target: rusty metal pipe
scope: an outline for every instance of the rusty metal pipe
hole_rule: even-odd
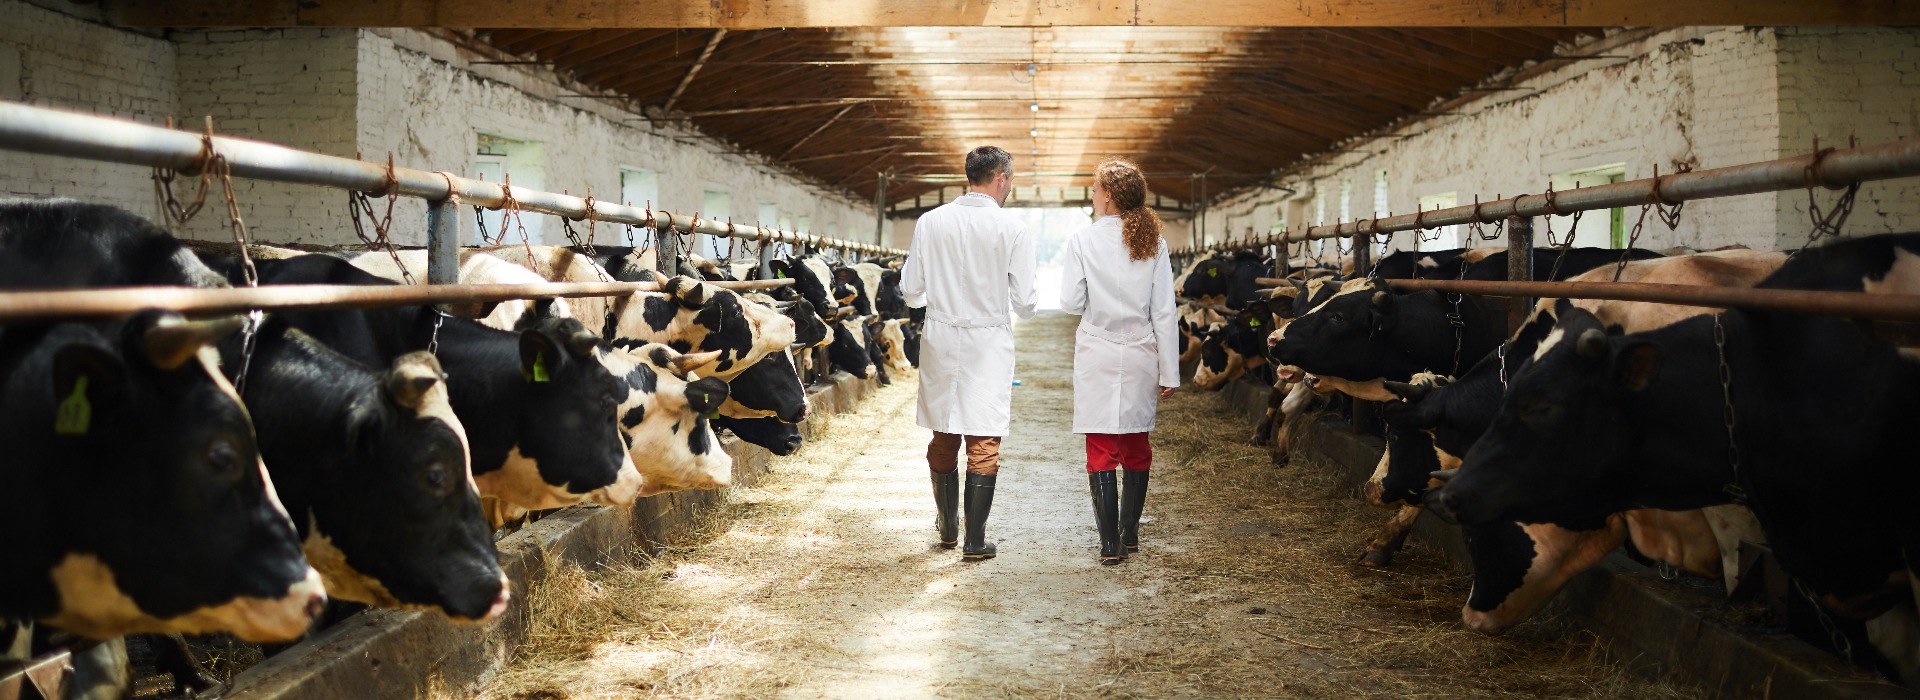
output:
[[[1599,282],[1564,282],[1393,279],[1382,281],[1397,291],[1434,291],[1485,296],[1594,299],[1661,303],[1705,307],[1758,309],[1854,318],[1900,321],[1920,321],[1920,295],[1892,294],[1637,283]]]
[[[1545,195],[1529,195],[1413,214],[1311,227],[1300,233],[1282,233],[1281,240],[1294,242],[1354,235],[1363,232],[1393,232],[1474,223],[1490,223],[1514,216],[1529,217],[1636,206],[1799,189],[1817,186],[1838,189],[1850,183],[1920,176],[1920,141],[1911,140],[1855,148],[1839,149],[1769,161],[1558,191],[1554,194],[1551,212]],[[1267,244],[1256,240],[1209,246],[1210,250],[1231,250]]]
[[[659,291],[660,285],[654,282],[591,282],[583,283],[399,285],[274,285],[250,288],[133,287],[101,289],[0,292],[0,325],[61,319],[115,317],[150,308],[169,309],[192,317],[239,313],[256,309],[275,310],[357,309],[420,305],[607,296]],[[707,282],[717,287],[738,290],[768,289],[792,284],[794,280],[756,280],[740,282]]]
[[[203,135],[124,120],[0,102],[0,149],[193,172],[203,161]],[[214,151],[225,157],[236,177],[339,188],[379,195],[391,194],[441,201],[455,191],[464,203],[500,210],[508,201],[503,184],[408,168],[392,167],[393,187],[389,194],[387,165],[307,152],[260,141],[213,136]],[[877,255],[906,255],[902,250],[796,232],[702,220],[696,224],[690,216],[655,210],[652,219],[661,229],[762,241],[797,243]],[[585,198],[513,186],[510,193],[521,210],[581,220],[588,215]],[[619,224],[648,225],[647,209],[597,200],[592,210],[595,220]]]

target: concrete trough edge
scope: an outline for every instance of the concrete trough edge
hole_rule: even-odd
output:
[[[580,506],[560,510],[498,541],[502,567],[511,579],[515,603],[501,619],[482,625],[456,624],[433,612],[371,610],[354,616],[270,658],[237,676],[222,698],[257,700],[315,700],[352,697],[376,698],[421,697],[432,691],[470,696],[504,666],[512,648],[522,641],[531,622],[523,602],[530,586],[544,578],[554,563],[571,563],[594,569],[603,555],[638,545],[655,552],[688,536],[697,513],[720,502],[720,491],[684,491],[641,499],[632,509]],[[835,372],[830,381],[808,388],[812,411],[800,432],[810,439],[832,421],[832,414],[850,412],[877,387],[877,381]],[[724,446],[734,458],[734,486],[752,487],[770,470],[770,451],[729,437]]]
[[[1869,680],[1830,654],[1784,633],[1757,633],[1734,629],[1703,616],[1698,596],[1688,596],[1671,585],[1613,560],[1580,574],[1537,616],[1569,633],[1585,630],[1601,640],[1608,656],[1645,676],[1672,679],[1702,688],[1712,697],[1748,698],[1783,697],[1835,699],[1915,698],[1920,696],[1892,683]],[[1310,419],[1296,429],[1299,449],[1338,465],[1357,499],[1359,486],[1370,477],[1384,450],[1383,440],[1355,435],[1342,426]],[[1442,551],[1455,566],[1466,569],[1468,560],[1458,527],[1423,514],[1416,522],[1412,538]],[[1218,398],[1224,409],[1249,417],[1263,416],[1272,387],[1242,379],[1232,382]],[[1356,556],[1365,543],[1354,542]],[[1382,522],[1391,511],[1380,510]]]

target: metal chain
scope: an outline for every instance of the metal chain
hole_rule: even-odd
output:
[[[1585,211],[1576,211],[1571,216],[1571,224],[1563,242],[1555,243],[1552,225],[1555,216],[1561,216],[1558,209],[1555,191],[1550,183],[1544,194],[1549,215],[1545,218],[1546,236],[1549,247],[1559,247],[1560,251],[1546,279],[1557,280],[1563,263],[1577,236],[1579,223]],[[1579,189],[1579,182],[1575,181],[1575,188]]]
[[[171,233],[176,225],[184,225],[202,209],[211,186],[212,170],[210,162],[212,151],[210,145],[202,150],[197,168],[200,176],[200,184],[192,204],[182,205],[173,192],[172,185],[178,174],[176,170],[155,166],[152,175],[157,204],[163,224]],[[166,122],[168,128],[173,128],[173,121],[170,116]]]
[[[1818,598],[1798,577],[1790,577],[1795,590],[1809,602],[1814,611],[1816,619],[1828,635],[1831,645],[1850,663],[1855,663],[1851,641],[1831,618]]]
[[[1626,266],[1630,260],[1630,256],[1643,230],[1648,211],[1652,208],[1653,204],[1643,204],[1640,209],[1640,213],[1629,233],[1628,239],[1616,264],[1612,281],[1618,282]]]
[[[444,321],[450,315],[436,306],[428,306],[436,314],[433,327],[428,344],[428,349],[429,353],[437,357],[439,343],[438,343],[440,332]]]
[[[1811,226],[1809,236],[1804,246],[1790,254],[1789,258],[1807,249],[1812,248],[1821,238],[1841,237],[1844,226],[1852,211],[1861,183],[1856,181],[1850,184],[1831,209],[1823,212],[1816,201],[1814,188],[1807,188],[1808,202],[1808,210]]]
[[[1507,365],[1507,354],[1509,347],[1511,341],[1503,341],[1497,350],[1497,354],[1499,362],[1499,378],[1502,384],[1504,395],[1509,388],[1508,384]]]
[[[1713,335],[1718,357],[1718,375],[1723,394],[1723,420],[1727,434],[1727,456],[1733,479],[1722,489],[1735,504],[1745,505],[1748,498],[1740,484],[1741,466],[1737,438],[1736,410],[1731,393],[1732,375],[1726,352],[1726,334],[1723,322],[1724,312],[1713,314]]]
[[[583,249],[588,256],[590,265],[602,282],[609,282],[613,281],[597,260],[597,249],[591,244],[591,233],[584,244],[577,231],[571,225],[571,221],[564,216],[560,218],[564,234],[573,245]],[[594,215],[593,198],[589,195],[586,199],[586,217],[591,228]],[[529,247],[529,262],[532,258]]]
[[[209,116],[206,120],[206,129],[202,137],[206,163],[203,173],[217,176],[221,183],[228,214],[228,226],[240,258],[244,281],[249,289],[258,287],[258,271],[249,251],[250,237],[246,224],[240,214],[232,180],[231,162],[216,151],[213,136],[213,119]],[[264,313],[259,309],[252,309],[247,315],[247,322],[243,328],[240,365],[232,383],[237,394],[243,392],[256,344],[257,333],[264,320]]]
[[[348,191],[349,213],[357,236],[369,249],[386,251],[408,285],[417,285],[417,281],[401,260],[389,234],[398,185],[390,151],[383,195],[387,201],[386,211],[383,217],[375,219],[373,215],[373,207],[367,193],[356,191]],[[366,234],[361,219],[363,212],[376,233],[371,237]]]

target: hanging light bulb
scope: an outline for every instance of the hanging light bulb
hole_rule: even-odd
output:
[[[1037,63],[1029,63],[1027,67],[1027,72],[1031,78],[1037,75]]]
[[[1032,128],[1029,132],[1029,137],[1037,137],[1038,133],[1036,128]]]
[[[1040,107],[1039,102],[1035,101],[1030,103],[1030,111],[1035,112],[1040,111]]]

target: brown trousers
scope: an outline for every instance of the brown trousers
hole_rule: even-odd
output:
[[[962,447],[963,438],[969,472],[984,475],[996,475],[999,467],[1001,438],[997,436],[965,436],[935,431],[927,451],[927,460],[932,471],[940,473],[952,473],[957,469],[959,453]]]

